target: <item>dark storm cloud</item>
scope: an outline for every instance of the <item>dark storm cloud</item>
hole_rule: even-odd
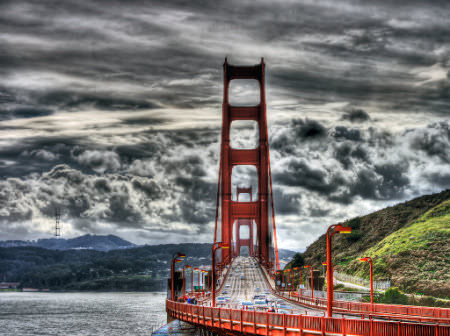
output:
[[[52,110],[44,108],[24,107],[18,107],[20,108],[15,108],[7,110],[0,110],[0,120],[4,120],[20,118],[33,118],[42,116],[46,116],[52,114],[53,112]]]
[[[232,63],[256,63],[263,55],[266,62],[269,131],[276,210],[283,218],[299,218],[305,223],[319,218],[328,224],[342,219],[342,213],[356,215],[353,209],[373,209],[426,192],[437,191],[449,185],[450,142],[448,121],[450,106],[450,52],[449,3],[420,1],[400,2],[385,1],[374,3],[349,0],[337,4],[332,1],[266,2],[150,1],[30,1],[0,1],[0,177],[0,222],[18,225],[13,229],[19,234],[23,225],[33,232],[33,224],[52,217],[55,205],[65,209],[65,218],[77,232],[97,232],[102,224],[112,230],[124,228],[179,235],[207,234],[214,217],[217,177],[220,106],[222,90],[221,65],[226,55]],[[239,173],[236,183],[244,186],[256,180]],[[238,127],[235,135],[250,138],[254,135]],[[320,226],[308,223],[312,236],[320,231]],[[210,121],[207,127],[196,123]]]
[[[321,194],[327,195],[336,191],[338,187],[344,183],[342,177],[338,174],[333,175],[330,179],[328,179],[329,175],[324,169],[315,169],[309,166],[305,160],[293,159],[287,164],[286,171],[282,174],[274,175],[274,178],[280,183],[289,186],[303,187],[309,190],[317,192]]]
[[[309,215],[312,217],[323,217],[329,214],[330,212],[330,210],[329,209],[317,208],[312,208],[310,211]]]
[[[320,144],[320,140],[326,139],[327,133],[327,129],[322,124],[315,120],[305,119],[294,119],[289,122],[289,124],[282,127],[287,127],[289,131],[285,132],[280,132],[270,136],[270,144],[271,148],[284,153],[289,154],[295,153],[298,146],[302,145],[306,142],[309,143]]]
[[[357,129],[350,129],[344,126],[336,126],[334,132],[334,136],[339,140],[345,139],[346,140],[357,141],[361,141],[361,131]]]
[[[442,189],[446,189],[450,188],[450,173],[445,171],[439,171],[441,172],[437,172],[429,174],[425,176],[427,180],[431,183],[435,185],[439,185]]]
[[[439,158],[446,163],[450,163],[450,153],[446,147],[450,141],[450,127],[447,121],[435,124],[429,125],[429,127],[425,129],[421,132],[417,132],[413,137],[411,145],[413,149],[422,151],[431,157],[435,156]]]
[[[284,214],[296,214],[300,213],[301,209],[301,205],[299,199],[299,195],[295,194],[287,194],[283,192],[282,188],[275,188],[273,192],[274,201],[275,209],[275,213],[286,215]]]
[[[365,111],[361,109],[353,109],[346,113],[342,116],[342,120],[347,120],[354,123],[355,122],[364,122],[370,120],[370,118],[369,114]]]
[[[354,147],[351,143],[346,142],[336,146],[334,152],[334,157],[343,165],[344,169],[348,169],[353,166],[353,162],[364,162],[369,163],[368,153],[362,146],[358,146]]]
[[[82,3],[71,1],[56,5],[54,1],[16,3],[12,1],[2,3],[0,21],[4,50],[1,56],[4,73],[8,75],[25,70],[42,71],[64,75],[67,87],[59,91],[43,88],[36,90],[25,83],[15,87],[15,91],[22,90],[19,100],[29,97],[30,102],[38,101],[47,106],[56,105],[66,108],[80,108],[91,106],[101,109],[144,109],[167,105],[180,107],[217,106],[219,93],[216,89],[220,79],[220,69],[217,65],[229,51],[240,54],[234,43],[241,45],[242,41],[234,37],[237,32],[243,41],[252,40],[255,49],[272,44],[291,50],[300,49],[307,53],[321,55],[316,61],[307,61],[302,67],[294,56],[289,62],[280,62],[275,55],[264,55],[277,64],[268,73],[270,83],[301,101],[320,102],[347,100],[354,102],[379,101],[399,110],[412,105],[426,107],[429,113],[442,113],[449,107],[448,86],[445,81],[423,86],[415,86],[416,76],[394,67],[391,71],[380,71],[381,66],[392,62],[402,65],[431,66],[435,64],[448,65],[449,54],[445,47],[439,54],[432,51],[448,44],[449,27],[442,22],[445,16],[441,7],[424,2],[415,8],[423,8],[423,16],[418,9],[410,19],[403,19],[400,6],[383,5],[379,7],[350,1],[346,5],[336,6],[328,2],[312,3],[268,3],[255,5],[250,2],[225,3],[220,5],[192,2],[188,6],[175,2],[171,3],[152,1],[150,6],[143,6],[142,2],[108,2],[108,7],[99,2]],[[123,90],[120,86],[111,87],[111,82],[138,86],[135,90]],[[434,96],[440,96],[439,105],[432,102]],[[439,19],[431,23],[429,18],[434,16]],[[402,49],[397,45],[412,46]],[[93,80],[104,84],[94,85]]]
[[[35,93],[31,95],[36,97],[36,102],[44,106],[57,106],[61,109],[76,110],[91,108],[102,110],[146,110],[161,107],[157,104],[143,99],[111,96],[106,93],[94,95],[90,93],[82,92],[60,91],[53,91],[55,92]]]
[[[415,170],[417,165],[424,165],[428,168],[419,174],[431,184],[438,188],[447,186],[447,177],[435,171],[433,160],[436,159],[444,163],[450,153],[450,140],[448,132],[448,123],[442,122],[437,124],[431,124],[426,128],[408,130],[401,134],[395,135],[370,128],[365,131],[339,126],[335,126],[335,132],[330,132],[322,142],[328,141],[330,145],[319,147],[322,152],[321,156],[316,156],[317,148],[314,143],[304,143],[301,148],[292,147],[291,159],[283,160],[281,166],[277,166],[274,176],[274,182],[290,187],[298,187],[317,194],[331,201],[344,204],[351,204],[357,196],[363,199],[381,200],[402,199],[409,192],[415,189],[410,176],[411,170]],[[298,134],[293,128],[286,128],[281,135],[277,133],[278,139],[283,139],[287,143],[295,143]],[[408,147],[419,148],[428,154],[426,158],[419,156],[416,150],[409,151]],[[340,164],[344,170],[337,169]],[[436,147],[430,145],[436,143]],[[390,153],[396,153],[393,157]]]

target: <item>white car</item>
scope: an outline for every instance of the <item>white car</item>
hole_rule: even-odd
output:
[[[230,298],[225,296],[219,296],[221,297],[217,297],[216,300],[217,303],[225,303],[229,302]]]
[[[262,299],[255,299],[253,302],[255,306],[267,306],[266,300]]]
[[[244,309],[253,310],[253,302],[251,301],[242,301],[241,304],[241,309]]]

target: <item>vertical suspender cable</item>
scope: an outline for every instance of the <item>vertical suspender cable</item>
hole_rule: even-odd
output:
[[[219,163],[219,171],[217,189],[216,213],[215,220],[214,240],[213,244],[217,243],[217,235],[218,219],[219,209],[220,195],[222,176],[222,159],[223,151],[222,152],[223,147],[224,129],[222,126],[220,142]],[[226,88],[224,83],[224,98],[225,96],[225,92]],[[225,59],[226,63],[227,59]]]
[[[275,246],[276,266],[276,270],[280,269],[279,268],[279,260],[277,244],[276,228],[275,221],[274,203],[273,196],[272,180],[271,173],[270,157],[268,140],[267,143],[267,155],[268,161],[270,189],[271,207],[272,214],[273,228],[274,240]]]
[[[218,221],[219,205],[221,184],[222,164],[222,149],[220,152],[220,159],[219,172],[217,188],[217,193],[216,210],[215,221],[214,240],[214,244],[216,243],[217,239],[217,233]]]

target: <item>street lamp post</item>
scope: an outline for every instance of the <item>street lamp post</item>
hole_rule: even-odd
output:
[[[279,277],[275,276],[277,277],[274,278],[279,279],[278,291],[280,291],[280,288],[282,288],[283,278],[283,272],[280,270],[278,270],[274,273],[278,274]]]
[[[300,267],[298,267],[299,273],[299,287],[303,286],[302,285],[302,268]],[[300,288],[300,292],[299,293],[301,297],[303,293],[303,289],[301,288]]]
[[[314,297],[313,288],[313,266],[311,265],[305,265],[304,268],[310,268],[311,272],[311,303]]]
[[[294,286],[295,280],[295,273],[293,269],[290,269],[290,274],[291,282],[290,280],[291,286],[291,293],[294,287],[295,288]]]
[[[289,295],[291,295],[293,284],[293,274],[292,269],[289,269]]]
[[[185,276],[185,269],[189,269],[192,267],[189,265],[184,265],[182,271],[183,269],[183,296],[184,298],[186,294],[185,293],[185,285],[186,281]]]
[[[200,269],[198,268],[194,268],[194,271],[197,272],[197,287],[200,287]]]
[[[287,289],[289,293],[290,296],[290,287],[291,289],[290,282],[290,276],[291,272],[290,271],[292,270],[288,269],[285,269],[284,272],[285,285],[285,289]]]
[[[202,275],[202,293],[206,292],[205,291],[205,276],[207,272],[207,271],[202,269],[201,271]]]
[[[327,262],[326,260],[327,266],[327,313],[328,317],[332,317],[333,295],[333,268],[331,252],[332,252],[332,238],[336,233],[347,234],[352,232],[351,227],[345,227],[339,224],[335,224],[328,227],[327,233]]]
[[[190,271],[191,275],[191,295],[193,295],[194,291],[194,286],[193,288],[194,280],[193,276],[194,274],[194,268],[193,270],[191,266],[191,273]]]
[[[367,262],[369,263],[370,273],[370,283],[371,301],[371,305],[373,305],[373,263],[372,258],[368,257],[364,257],[366,258],[360,258],[360,261],[363,262]]]
[[[217,242],[213,244],[212,249],[212,274],[211,283],[212,303],[212,307],[215,307],[215,288],[216,284],[215,275],[215,253],[218,248],[227,249],[231,246],[227,243]]]
[[[295,271],[300,269],[300,267],[295,267],[293,268],[294,272],[293,270],[294,274],[293,272],[294,283],[295,285]],[[299,280],[300,282],[300,279]]]
[[[187,256],[183,253],[177,252],[172,256],[171,269],[171,300],[174,301],[175,301],[174,279],[175,269],[175,263],[177,262],[181,262],[182,260],[177,258],[183,258]]]

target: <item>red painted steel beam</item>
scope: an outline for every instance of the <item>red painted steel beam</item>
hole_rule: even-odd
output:
[[[232,201],[230,202],[231,208],[231,217],[234,219],[251,219],[258,218],[259,216],[259,209],[260,205],[259,202],[238,202]]]
[[[259,111],[260,108],[258,104],[258,106],[239,106],[241,107],[233,106],[229,106],[230,120],[230,121],[241,120],[249,120],[258,121]]]
[[[252,165],[258,167],[259,165],[259,157],[260,159],[259,150],[257,149],[231,149],[230,152],[230,156],[231,164],[232,166],[241,165]]]

